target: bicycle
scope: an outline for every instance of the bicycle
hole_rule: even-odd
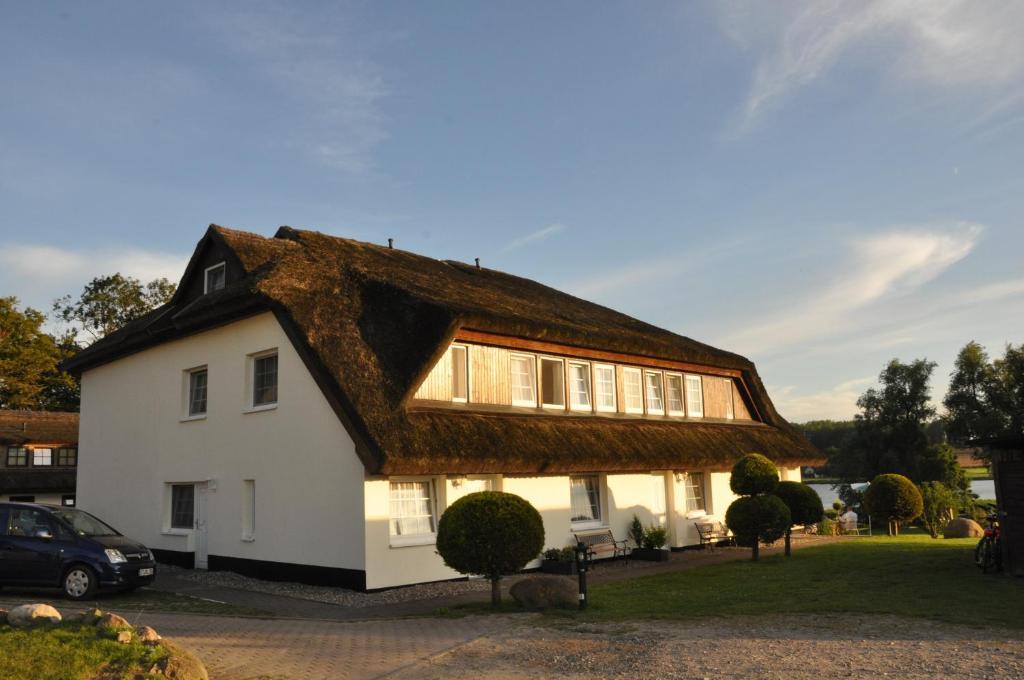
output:
[[[986,529],[975,550],[975,563],[985,574],[991,569],[997,572],[1002,570],[1002,561],[1001,532],[998,513],[992,513],[986,517],[990,525]]]

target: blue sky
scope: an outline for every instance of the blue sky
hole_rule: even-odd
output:
[[[792,420],[853,416],[856,400],[891,357],[937,360],[935,396],[941,398],[956,350],[972,338],[999,354],[1005,342],[1024,343],[1024,73],[1024,3],[906,2],[729,3],[125,3],[6,3],[0,35],[0,292],[42,309],[94,276],[113,271],[177,279],[196,241],[210,222],[265,233],[284,223],[396,246],[429,255],[471,261],[536,279],[689,336],[744,354],[755,361],[781,412]]]

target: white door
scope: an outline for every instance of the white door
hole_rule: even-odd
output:
[[[195,556],[194,565],[196,569],[208,569],[208,539],[207,510],[208,486],[206,482],[195,484],[195,533],[194,537],[195,543]]]

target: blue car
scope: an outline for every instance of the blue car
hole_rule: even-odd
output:
[[[155,576],[155,562],[152,554],[145,546],[124,536],[94,516],[79,509],[40,504],[0,502],[0,586],[29,586],[60,587],[70,600],[90,599],[101,588],[129,590],[151,583]]]

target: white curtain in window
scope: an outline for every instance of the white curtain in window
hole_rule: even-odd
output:
[[[682,414],[684,410],[683,403],[683,394],[681,377],[677,375],[666,375],[666,390],[669,414]]]
[[[616,409],[615,386],[615,369],[611,366],[595,366],[595,383],[596,403],[599,410],[613,411]]]
[[[435,533],[432,494],[432,483],[428,481],[409,481],[407,482],[391,482],[390,487],[390,531],[393,536],[421,535]]]
[[[570,384],[571,406],[578,409],[589,409],[591,406],[590,389],[590,377],[589,366],[586,364],[573,364],[571,363],[569,367],[570,373]]]
[[[646,372],[645,375],[647,394],[647,403],[648,411],[654,413],[664,413],[664,406],[662,392],[661,374],[654,372]]]
[[[514,404],[536,404],[534,360],[529,357],[511,356],[512,399]]]
[[[571,493],[571,521],[575,522],[590,521],[597,521],[601,519],[599,477],[595,476],[570,477]]]
[[[703,417],[703,404],[701,380],[701,376],[696,376],[686,375],[687,402],[687,415],[691,417]]]
[[[641,413],[643,410],[643,393],[641,375],[639,370],[625,370],[623,374],[624,392],[625,404],[627,411]]]

